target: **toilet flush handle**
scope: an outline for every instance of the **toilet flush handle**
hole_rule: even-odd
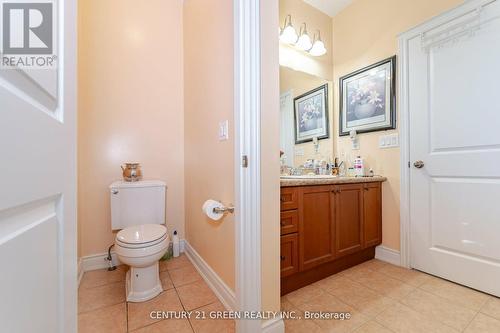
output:
[[[116,189],[113,189],[112,192],[112,194],[116,195],[117,194],[120,192]]]

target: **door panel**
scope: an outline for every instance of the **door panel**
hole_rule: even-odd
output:
[[[338,186],[335,195],[336,205],[335,203],[336,213],[335,217],[336,231],[336,256],[346,255],[361,250],[363,243],[363,184],[354,184],[352,185],[344,185]]]
[[[28,332],[76,332],[76,294],[77,290],[76,261],[76,68],[76,0],[66,0],[62,2],[54,1],[54,17],[56,35],[55,52],[58,56],[58,69],[0,69],[0,153],[2,157],[0,177],[0,261],[3,270],[0,276],[0,331],[21,333]]]
[[[424,168],[410,167],[410,229],[411,267],[487,292],[500,296],[500,248],[497,235],[500,231],[498,220],[500,209],[497,202],[500,195],[500,134],[498,130],[500,115],[498,107],[491,104],[490,99],[483,96],[497,96],[496,82],[500,74],[498,62],[500,55],[500,5],[497,0],[486,5],[479,13],[470,1],[444,16],[427,23],[427,31],[409,40],[408,45],[408,65],[410,157],[411,164],[419,160],[424,161]],[[480,27],[473,34],[456,32],[465,31],[474,23]],[[455,27],[451,35],[444,30],[451,26]]]
[[[363,202],[364,243],[364,247],[376,246],[380,244],[382,240],[382,236],[381,223],[382,219],[381,202],[381,187],[380,183],[369,183],[364,185]]]
[[[331,186],[313,186],[311,187],[301,187],[299,194],[299,206],[302,208],[299,215],[299,230],[300,240],[299,244],[300,248],[300,269],[305,270],[316,266],[331,260],[334,258],[335,248],[335,232],[333,195]]]
[[[293,274],[298,272],[299,267],[298,248],[298,234],[291,234],[289,235],[281,236],[280,253],[280,261],[281,277],[285,277]]]
[[[491,181],[478,179],[471,180],[463,179],[448,179],[434,178],[431,185],[431,194],[433,201],[431,208],[431,220],[441,222],[432,224],[431,235],[431,243],[435,247],[459,253],[480,259],[482,258],[498,262],[500,250],[500,243],[498,237],[500,233],[500,223],[498,223],[500,214],[500,205],[497,204],[500,197],[500,180]]]

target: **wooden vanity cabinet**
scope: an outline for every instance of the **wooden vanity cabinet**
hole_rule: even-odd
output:
[[[381,226],[382,219],[381,215],[382,199],[380,182],[286,187],[281,188],[281,262],[282,294],[284,294],[319,280],[337,272],[373,258],[375,253],[375,246],[379,245],[382,239]]]

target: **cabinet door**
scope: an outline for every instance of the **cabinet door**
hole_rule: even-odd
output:
[[[368,183],[364,185],[364,194],[363,198],[364,214],[364,247],[369,247],[381,244],[382,238],[382,213],[381,209],[382,205],[381,200],[381,183]]]
[[[288,235],[282,236],[281,237],[280,256],[281,278],[298,272],[298,236],[296,233]]]
[[[306,270],[334,259],[335,249],[335,234],[333,198],[332,187],[328,186],[315,186],[301,187],[299,193],[299,205],[301,208],[299,211],[299,233],[300,237],[299,266],[301,270]]]
[[[350,254],[358,251],[362,249],[363,243],[363,184],[349,184],[336,186],[334,190],[335,194],[335,199],[336,249],[336,257]]]

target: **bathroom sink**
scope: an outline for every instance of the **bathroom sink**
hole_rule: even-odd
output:
[[[283,175],[279,177],[282,179],[327,179],[338,178],[338,176],[330,175],[288,175]]]

